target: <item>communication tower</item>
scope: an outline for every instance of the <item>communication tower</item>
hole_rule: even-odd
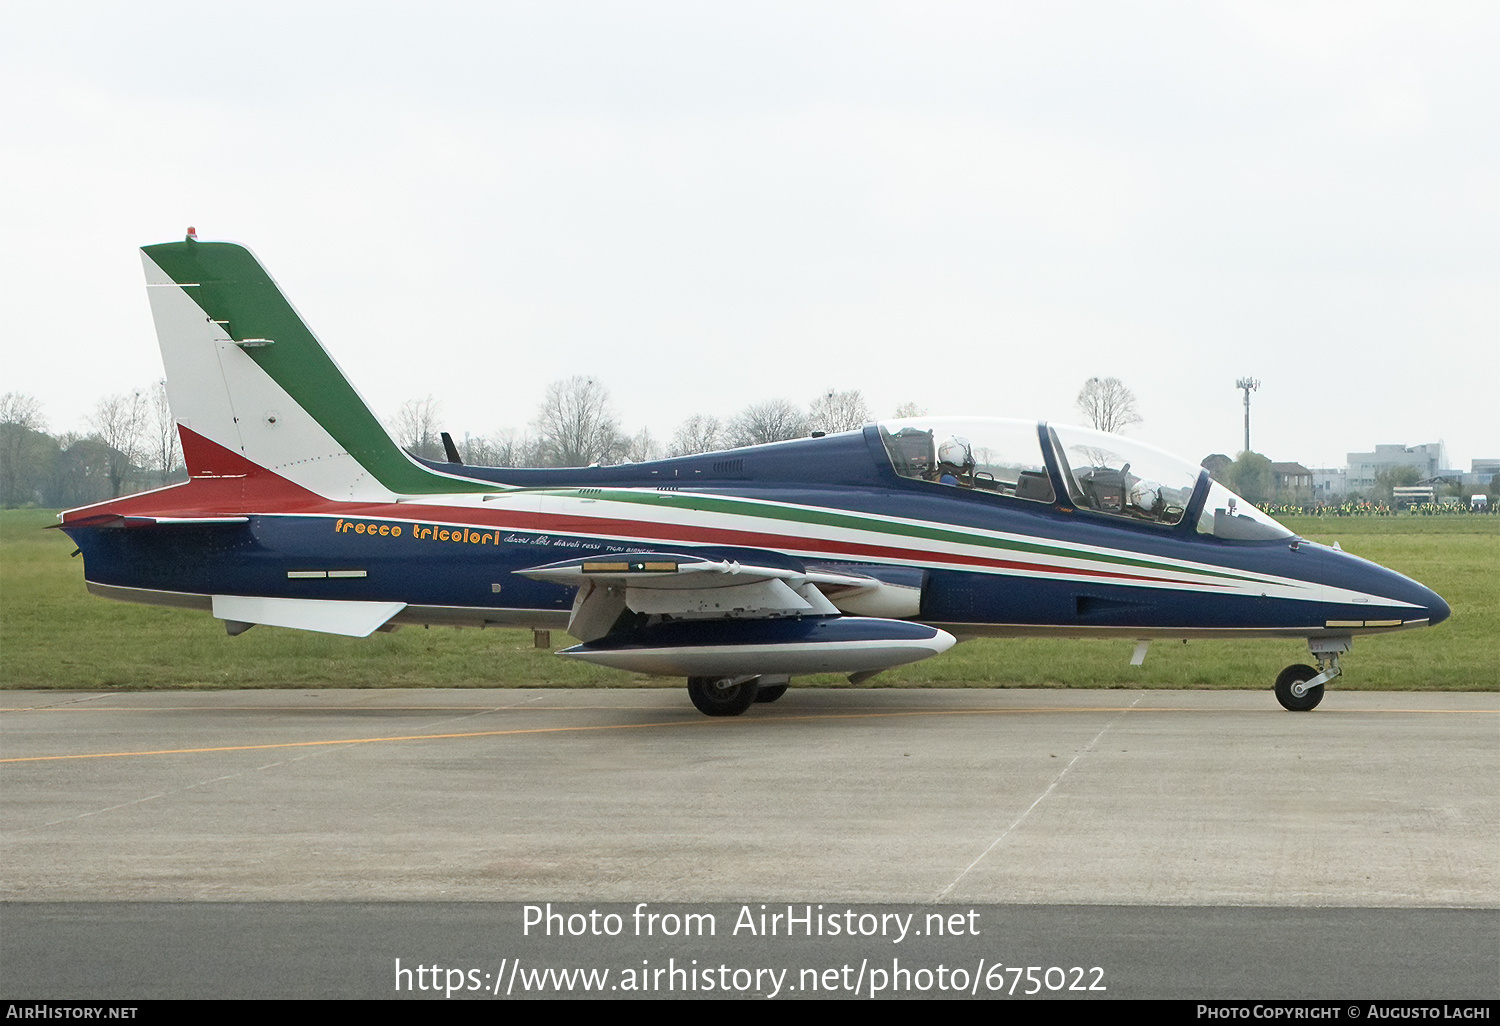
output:
[[[1244,451],[1250,452],[1250,392],[1258,389],[1261,381],[1249,376],[1237,379],[1236,387],[1244,391],[1244,418],[1245,424]]]

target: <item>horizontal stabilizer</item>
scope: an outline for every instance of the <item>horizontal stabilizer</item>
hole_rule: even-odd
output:
[[[249,516],[210,516],[194,517],[172,516],[144,516],[128,515],[124,517],[126,527],[164,526],[189,526],[193,527],[238,525],[249,523]]]
[[[73,528],[91,527],[113,529],[166,526],[211,527],[240,525],[249,523],[249,516],[153,516],[110,513],[80,516],[48,527]]]
[[[381,627],[407,606],[405,602],[381,602],[223,595],[213,595],[212,600],[213,615],[222,620],[293,628],[356,637],[366,637]]]

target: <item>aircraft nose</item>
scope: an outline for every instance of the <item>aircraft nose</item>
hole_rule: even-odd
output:
[[[1428,626],[1439,624],[1450,616],[1451,610],[1447,602],[1435,592],[1430,589],[1423,587],[1425,594],[1425,604],[1428,610]]]
[[[1439,624],[1450,616],[1451,610],[1447,602],[1433,590],[1405,575],[1346,552],[1336,550],[1327,553],[1334,558],[1325,566],[1324,584],[1364,596],[1343,599],[1333,598],[1329,610],[1329,620],[1395,621],[1410,624],[1423,621],[1429,626]]]

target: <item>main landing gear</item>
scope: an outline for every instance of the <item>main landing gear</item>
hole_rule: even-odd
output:
[[[789,687],[789,683],[766,683],[767,678],[763,678],[757,692],[756,703],[767,703],[774,702],[784,696]]]
[[[692,677],[688,679],[688,690],[691,701],[700,712],[710,716],[734,716],[745,712],[756,700],[760,677],[747,675],[735,677]]]
[[[688,691],[693,704],[700,712],[710,716],[732,716],[742,714],[754,704],[774,702],[785,694],[789,686],[789,677],[782,675],[742,675],[730,677],[692,677],[688,679]]]
[[[1284,669],[1275,682],[1275,694],[1281,705],[1289,711],[1310,711],[1320,703],[1324,694],[1324,685],[1341,674],[1339,656],[1352,648],[1352,638],[1348,637],[1308,638],[1308,648],[1318,662],[1318,669],[1302,664],[1295,664]]]

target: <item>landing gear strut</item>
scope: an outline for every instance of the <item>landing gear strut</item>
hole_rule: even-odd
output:
[[[1302,664],[1295,664],[1284,669],[1275,682],[1275,693],[1279,702],[1289,711],[1310,711],[1320,703],[1324,694],[1324,685],[1341,674],[1339,656],[1352,648],[1352,638],[1346,637],[1308,639],[1308,647],[1318,662],[1318,669]]]
[[[760,677],[756,676],[740,676],[736,677],[692,677],[688,679],[688,690],[691,701],[700,712],[710,716],[732,716],[741,714],[756,702]]]

